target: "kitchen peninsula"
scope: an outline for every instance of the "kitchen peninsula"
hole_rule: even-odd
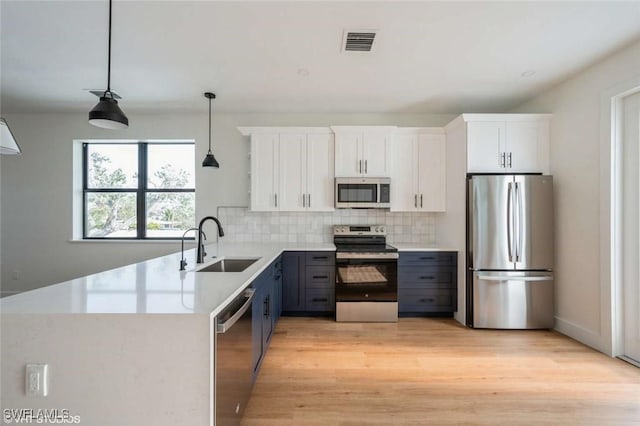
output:
[[[11,349],[3,348],[2,371],[3,408],[67,409],[85,424],[115,425],[130,424],[174,425],[179,424],[209,425],[214,398],[213,391],[213,322],[216,315],[258,277],[284,251],[334,251],[334,244],[316,243],[220,243],[206,246],[205,266],[223,258],[260,258],[243,272],[195,272],[195,248],[184,253],[188,264],[186,272],[179,272],[180,253],[173,254],[1,299],[3,344]],[[49,395],[45,397],[25,397],[24,367],[31,363],[49,364]]]

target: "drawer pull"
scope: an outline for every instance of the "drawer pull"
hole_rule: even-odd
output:
[[[326,298],[313,298],[312,301],[315,302],[328,302],[328,299]]]
[[[421,257],[420,260],[433,260],[436,258],[434,257]]]
[[[436,300],[432,298],[423,298],[419,300],[422,303],[428,303],[433,302]]]
[[[435,278],[434,276],[421,276],[420,279],[425,280],[431,280]]]
[[[315,260],[328,260],[328,256],[313,256],[312,259]]]
[[[326,275],[322,275],[324,276],[313,276],[313,279],[326,279],[330,278]]]

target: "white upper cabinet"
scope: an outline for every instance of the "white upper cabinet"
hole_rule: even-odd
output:
[[[467,125],[467,172],[472,173],[549,173],[549,125],[550,115],[544,114],[464,114],[455,120],[462,119]]]
[[[306,164],[307,176],[306,186],[308,196],[306,206],[307,209],[313,211],[331,211],[335,210],[334,189],[334,138],[333,134],[325,133],[309,133],[307,136],[307,149]]]
[[[252,134],[251,139],[251,190],[250,195],[251,209],[257,211],[274,211],[278,210],[278,202],[277,198],[279,190],[278,188],[279,182],[278,169],[279,143],[278,134]]]
[[[280,203],[278,207],[280,211],[301,211],[305,210],[307,193],[306,182],[306,162],[307,158],[306,151],[306,134],[279,134],[279,191]]]
[[[390,163],[389,158],[392,135],[396,128],[395,126],[331,126],[335,134],[335,175],[339,177],[390,177]]]
[[[333,135],[328,128],[295,128],[243,127],[239,129],[242,134],[251,136],[251,186],[250,207],[252,211],[334,211],[334,142]]]
[[[418,211],[429,211],[434,212],[445,211],[446,207],[446,138],[442,128],[403,128],[398,130],[394,137],[391,150],[391,211],[413,212]]]

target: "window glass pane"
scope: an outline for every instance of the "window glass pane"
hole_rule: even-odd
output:
[[[89,144],[87,150],[88,184],[88,188],[136,188],[138,184],[138,146],[129,144]]]
[[[136,197],[136,193],[86,193],[86,205],[87,237],[110,237],[114,238],[133,237],[137,237]]]
[[[193,144],[148,144],[148,176],[147,183],[149,189],[158,188],[195,188],[195,149]]]
[[[183,193],[153,192],[149,192],[146,197],[147,217],[147,225],[146,236],[154,238],[173,237],[180,237],[187,229],[195,226],[195,193],[191,192]]]

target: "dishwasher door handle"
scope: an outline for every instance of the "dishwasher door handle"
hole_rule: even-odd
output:
[[[247,289],[244,294],[247,299],[245,303],[226,321],[222,323],[218,323],[215,331],[219,334],[223,334],[230,330],[233,326],[243,315],[251,306],[253,299],[255,295],[255,289]]]

